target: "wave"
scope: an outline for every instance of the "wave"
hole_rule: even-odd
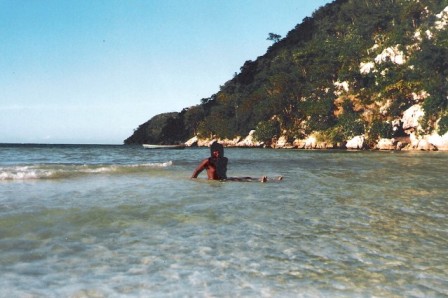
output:
[[[146,172],[149,170],[155,170],[169,167],[173,165],[172,161],[167,162],[123,165],[119,164],[78,165],[76,164],[46,164],[24,165],[20,165],[0,167],[0,181],[11,180],[22,180],[45,179],[50,179],[67,178],[76,176],[102,174],[125,174],[142,172]]]

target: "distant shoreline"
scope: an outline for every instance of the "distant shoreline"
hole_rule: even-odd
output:
[[[278,146],[274,147],[270,146],[249,146],[231,145],[224,143],[223,144],[225,148],[250,149],[261,149],[284,150],[309,151],[336,151],[359,152],[363,151],[380,152],[448,152],[448,150],[434,148],[429,150],[414,148],[390,149],[366,148],[345,148],[341,147],[325,148],[321,147],[309,148],[302,148],[295,146]],[[84,144],[86,143],[78,144],[67,144],[59,143],[61,144],[41,143],[0,143],[0,147],[39,147],[43,148],[50,147],[61,147],[59,148],[69,147],[134,147],[138,149],[144,149],[142,144]],[[209,144],[204,144],[200,145],[186,145],[184,149],[193,149],[208,148]]]
[[[320,141],[317,137],[311,136],[306,139],[297,139],[293,141],[288,141],[286,137],[277,138],[268,143],[255,141],[253,137],[253,130],[244,138],[236,138],[231,140],[227,139],[213,138],[202,138],[194,137],[185,142],[186,147],[207,147],[214,142],[220,142],[224,147],[231,148],[261,148],[284,149],[309,150],[347,150],[360,151],[364,150],[379,151],[448,151],[447,139],[448,133],[442,137],[429,136],[419,137],[412,135],[403,137],[387,138],[382,138],[374,142],[369,142],[362,134],[344,142],[336,143],[329,143],[325,141]]]
[[[402,150],[394,149],[386,149],[364,148],[359,149],[339,148],[309,148],[287,147],[271,147],[265,146],[267,147],[259,146],[228,146],[224,145],[225,148],[236,149],[255,149],[280,150],[278,151],[284,150],[307,151],[336,151],[359,152],[364,152],[362,151],[369,152],[447,152],[448,154],[448,150],[440,150],[436,149],[432,150],[414,149],[400,149]],[[210,147],[205,145],[203,146],[188,146],[184,149],[206,148]]]

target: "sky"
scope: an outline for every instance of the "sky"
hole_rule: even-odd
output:
[[[168,112],[179,112],[184,108],[199,104],[202,98],[207,98],[219,91],[219,87],[234,76],[246,60],[254,60],[265,53],[272,41],[266,40],[270,32],[284,36],[306,17],[332,0],[71,0],[0,0],[0,95],[0,143],[100,144],[121,144],[141,124],[158,114]]]

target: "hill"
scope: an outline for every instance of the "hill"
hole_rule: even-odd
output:
[[[338,147],[373,148],[385,143],[392,148],[409,146],[420,148],[444,149],[448,144],[448,116],[448,0],[337,0],[316,10],[311,17],[306,18],[283,38],[275,34],[270,34],[273,44],[264,55],[253,61],[246,61],[237,74],[222,85],[219,92],[201,100],[201,104],[186,108],[178,113],[165,114],[164,121],[158,121],[159,130],[165,132],[155,135],[149,127],[160,115],[142,125],[123,143],[128,144],[151,142],[163,143],[184,142],[194,136],[200,139],[218,138],[238,141],[251,132],[257,144],[268,146],[319,147],[333,148]]]

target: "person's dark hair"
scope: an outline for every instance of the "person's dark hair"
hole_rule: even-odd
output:
[[[223,145],[218,143],[218,141],[217,143],[216,141],[211,144],[210,149],[211,156],[213,156],[213,152],[215,151],[219,151],[220,155],[220,157],[224,157],[224,149]]]

